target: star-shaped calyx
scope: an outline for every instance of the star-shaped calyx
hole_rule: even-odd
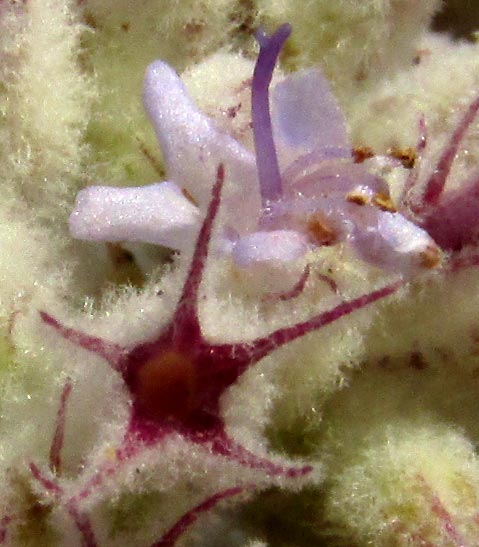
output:
[[[159,334],[152,340],[129,349],[65,326],[47,312],[40,312],[43,321],[55,329],[65,338],[75,344],[106,359],[112,368],[121,374],[131,396],[132,404],[129,422],[122,444],[117,450],[117,461],[123,462],[137,454],[142,448],[154,446],[167,436],[175,433],[192,443],[206,445],[213,454],[227,458],[247,467],[262,470],[269,475],[283,475],[293,478],[307,474],[312,470],[311,466],[289,468],[253,454],[236,442],[228,435],[221,412],[220,399],[227,389],[250,367],[280,347],[341,318],[356,310],[393,293],[401,283],[392,284],[339,305],[304,321],[277,329],[269,334],[250,341],[218,344],[210,342],[202,332],[198,312],[199,294],[215,217],[220,205],[221,191],[225,176],[224,167],[220,164],[205,218],[202,224],[179,301],[168,324],[159,327]],[[70,511],[81,531],[85,518],[80,515],[77,504],[102,482],[101,470],[70,503]],[[105,474],[111,474],[111,468]]]
[[[149,444],[157,441],[172,431],[177,431],[192,441],[199,443],[212,443],[213,452],[232,457],[247,465],[264,467],[268,473],[285,472],[292,475],[308,472],[310,468],[286,471],[255,458],[239,447],[226,435],[219,404],[221,396],[241,375],[245,370],[278,348],[296,339],[393,292],[398,285],[391,285],[350,301],[301,323],[278,329],[266,336],[247,342],[215,344],[208,341],[203,335],[198,316],[198,295],[207,257],[213,222],[220,203],[220,194],[224,178],[224,168],[220,165],[210,204],[198,238],[187,277],[178,303],[171,319],[154,340],[137,346],[130,350],[64,326],[46,312],[41,312],[42,319],[61,333],[63,337],[80,346],[105,358],[122,376],[132,396],[133,402],[129,433]]]

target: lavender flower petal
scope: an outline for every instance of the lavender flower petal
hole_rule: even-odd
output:
[[[137,188],[119,188],[96,186],[87,187],[78,194],[74,211],[70,217],[70,230],[73,236],[79,239],[102,241],[140,241],[163,245],[176,249],[183,249],[189,242],[193,241],[200,224],[201,216],[199,209],[187,199],[178,186],[171,182],[165,182]]]
[[[328,81],[318,68],[295,72],[276,85],[272,93],[272,108],[273,127],[280,165],[284,167],[302,155],[325,147],[351,150],[351,145],[348,137],[345,119],[333,94]]]
[[[276,230],[272,231],[258,231],[241,238],[235,245],[233,251],[233,258],[236,264],[241,267],[247,267],[254,263],[265,262],[287,262],[299,259],[307,252],[308,248],[307,240],[301,233],[291,230]]]
[[[399,273],[406,276],[414,274],[421,270],[436,267],[440,261],[440,252],[436,244],[426,231],[408,220],[402,214],[383,211],[375,207],[350,205],[354,211],[355,229],[351,240],[356,251],[362,259],[384,269]]]
[[[280,229],[271,231],[259,231],[246,236],[237,241],[232,251],[232,257],[236,266],[246,272],[247,276],[249,289],[259,293],[265,292],[281,293],[292,290],[301,278],[305,267],[305,256],[310,246],[306,236],[300,232],[289,230]]]
[[[389,196],[389,188],[385,180],[373,174],[369,173],[363,165],[339,160],[326,161],[315,166],[315,170],[304,170],[297,178],[289,180],[287,186],[285,183],[285,194],[291,193],[294,195],[300,194],[306,197],[317,197],[340,193],[344,194],[353,191],[357,188],[368,188],[371,193],[378,193],[384,196]]]
[[[349,148],[342,148],[330,146],[326,146],[317,148],[300,156],[287,166],[287,167],[282,173],[282,179],[285,187],[292,181],[299,177],[304,175],[310,168],[315,168],[323,162],[329,160],[337,160],[339,159],[352,160],[352,150]]]
[[[227,220],[241,233],[254,228],[260,207],[260,202],[255,161],[254,155],[246,149],[230,136],[218,130],[210,119],[197,109],[178,75],[170,66],[161,61],[156,61],[147,68],[144,82],[143,97],[144,105],[154,127],[165,161],[169,180],[176,181],[186,188],[198,204],[201,210],[206,210],[210,195],[212,183],[215,179],[217,166],[220,160],[224,165],[228,178],[233,184],[224,202],[229,215]]]

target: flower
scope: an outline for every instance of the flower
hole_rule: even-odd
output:
[[[161,60],[148,66],[145,78],[143,99],[164,155],[169,181],[140,188],[89,187],[80,192],[70,222],[72,236],[83,239],[115,241],[145,241],[183,250],[188,247],[201,222],[216,165],[223,163],[231,183],[224,205],[226,211],[221,244],[223,251],[230,252],[237,267],[251,270],[271,288],[289,289],[304,269],[303,258],[308,250],[345,241],[353,245],[360,258],[377,266],[407,275],[439,263],[439,249],[427,232],[396,211],[385,180],[368,172],[365,165],[355,163],[343,116],[326,79],[318,69],[307,69],[292,74],[276,85],[272,94],[272,117],[270,111],[270,82],[281,48],[291,32],[290,25],[282,25],[270,38],[260,30],[257,35],[260,49],[252,81],[252,120],[255,148],[255,156],[231,137],[215,128],[214,123],[194,106],[176,72]],[[284,276],[288,267],[293,275]]]

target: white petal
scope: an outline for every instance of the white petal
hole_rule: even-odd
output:
[[[331,147],[341,149],[351,148],[347,133],[345,119],[334,96],[331,91],[329,83],[320,70],[316,68],[298,71],[292,74],[276,85],[272,93],[272,99],[273,129],[278,150],[280,165],[284,167],[302,155],[311,152],[316,149]]]
[[[236,265],[245,276],[249,289],[256,293],[280,292],[290,290],[297,282],[304,270],[305,264],[305,256],[308,249],[307,239],[300,233],[290,230],[277,230],[268,232],[256,232],[246,236],[237,241],[232,252],[232,256]]]
[[[298,232],[290,230],[274,230],[276,231],[255,232],[240,239],[235,245],[233,251],[233,257],[237,265],[241,267],[247,267],[256,262],[287,262],[296,260],[304,255],[308,248],[305,237]]]
[[[168,177],[187,189],[205,212],[211,196],[211,188],[215,180],[218,164],[224,163],[227,182],[233,183],[226,192],[224,203],[228,212],[228,221],[241,232],[253,229],[256,223],[260,206],[259,190],[254,155],[243,147],[232,137],[218,130],[210,119],[199,111],[189,96],[181,80],[174,70],[164,62],[156,61],[148,67],[144,80],[143,101],[153,125],[165,159]],[[242,204],[243,209],[237,205]]]
[[[439,264],[440,254],[438,247],[426,231],[408,220],[399,213],[386,212],[374,207],[356,207],[360,212],[360,217],[355,214],[356,227],[352,241],[359,255],[365,260],[380,267],[406,275],[414,273],[425,268],[432,268]]]
[[[355,226],[350,220],[350,204],[342,197],[322,198],[305,198],[301,196],[293,199],[285,199],[270,206],[267,213],[262,220],[261,228],[271,230],[288,228],[300,233],[314,246],[335,244],[348,238]]]
[[[296,179],[287,181],[286,189],[286,193],[300,194],[304,196],[311,197],[327,196],[337,194],[345,194],[354,191],[358,188],[364,188],[373,193],[380,193],[387,196],[389,195],[389,188],[385,180],[371,173],[361,164],[357,164],[350,162],[344,162],[337,160],[332,160],[318,164],[315,170],[302,173]]]
[[[77,197],[74,211],[70,217],[70,230],[74,238],[99,241],[139,241],[163,245],[176,249],[188,248],[190,240],[195,239],[201,218],[198,208],[186,198],[176,184],[167,181],[142,187],[126,188],[119,188],[100,186],[92,186],[80,191]]]

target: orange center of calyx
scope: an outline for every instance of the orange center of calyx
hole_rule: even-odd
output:
[[[151,419],[161,421],[186,418],[194,408],[194,398],[196,383],[196,374],[194,365],[190,358],[176,351],[168,351],[147,361],[138,372],[138,380],[136,394],[136,400],[143,413]]]

